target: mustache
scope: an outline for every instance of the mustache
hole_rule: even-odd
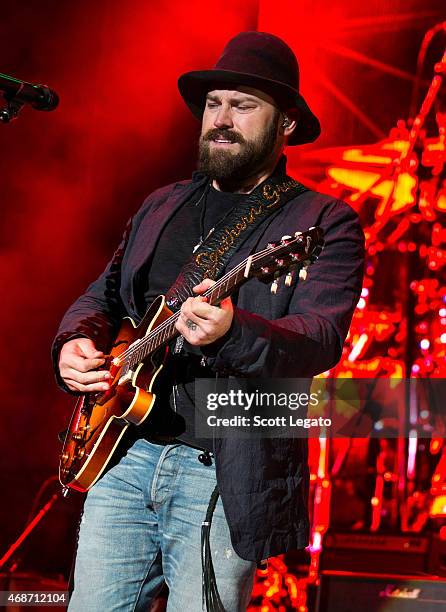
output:
[[[229,141],[229,142],[234,143],[245,144],[245,139],[241,135],[236,132],[228,130],[215,128],[208,131],[203,137],[203,141],[212,141],[218,138]]]

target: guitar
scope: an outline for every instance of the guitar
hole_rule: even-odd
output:
[[[154,301],[138,326],[131,318],[124,318],[119,332],[103,367],[108,369],[111,375],[110,389],[104,392],[85,394],[79,397],[66,434],[59,466],[59,479],[66,495],[71,488],[83,492],[91,488],[104,471],[128,428],[139,425],[148,418],[156,400],[156,396],[153,390],[156,378],[163,367],[168,351],[167,344],[178,335],[175,325],[180,313],[174,313],[166,306],[164,296],[159,296]],[[265,282],[272,282],[271,291],[275,293],[278,286],[278,278],[287,272],[285,283],[288,287],[292,280],[292,271],[299,269],[299,277],[304,280],[307,268],[319,255],[323,247],[323,230],[315,226],[304,233],[298,232],[293,236],[284,236],[278,243],[271,243],[263,250],[249,257],[227,273],[203,294],[210,305],[217,305],[250,278],[256,277]]]

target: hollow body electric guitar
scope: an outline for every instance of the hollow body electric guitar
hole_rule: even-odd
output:
[[[180,314],[169,311],[163,296],[159,296],[152,304],[138,326],[129,318],[125,318],[104,366],[111,374],[110,389],[104,392],[86,394],[79,397],[67,431],[59,465],[59,479],[66,494],[70,488],[84,492],[94,485],[106,468],[126,431],[132,425],[137,426],[147,419],[155,403],[154,383],[163,366],[168,350],[168,343],[178,335],[175,325]],[[299,277],[304,280],[307,267],[317,258],[323,247],[323,231],[318,226],[305,232],[283,237],[279,242],[268,244],[267,248],[249,257],[227,273],[203,294],[210,305],[217,305],[250,278],[256,277],[265,282],[272,282],[271,290],[274,294],[278,286],[278,278],[287,272],[285,284],[290,286],[293,272],[299,270]]]

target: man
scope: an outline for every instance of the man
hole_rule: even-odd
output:
[[[218,589],[225,611],[245,610],[249,601],[256,562],[308,543],[307,491],[308,487],[307,449],[304,441],[286,438],[258,440],[200,439],[194,435],[193,383],[196,377],[237,375],[245,377],[311,377],[336,365],[361,288],[363,257],[363,238],[356,214],[344,203],[306,189],[285,175],[284,147],[313,141],[320,133],[319,123],[300,94],[297,60],[288,45],[267,33],[243,32],[229,42],[213,70],[188,73],[179,78],[179,90],[194,115],[203,121],[199,146],[199,169],[192,180],[170,185],[151,194],[129,224],[123,240],[107,268],[66,313],[52,351],[59,383],[70,392],[89,393],[107,389],[109,374],[101,365],[124,315],[140,320],[152,298],[165,293],[170,307],[181,312],[176,326],[185,343],[178,342],[167,362],[159,411],[143,426],[132,431],[114,464],[88,493],[81,523],[71,610],[144,610],[153,601],[164,579],[169,587],[168,611],[201,611],[201,587],[200,530],[212,492],[217,482],[221,495],[214,512],[210,541]],[[318,224],[325,230],[326,246],[318,261],[310,269],[306,283],[284,288],[274,297],[268,286],[252,278],[217,308],[200,296],[214,280],[271,241]],[[215,262],[214,268],[201,269],[202,255]],[[232,242],[224,241],[228,233],[235,237]]]

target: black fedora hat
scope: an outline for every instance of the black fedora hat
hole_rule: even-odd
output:
[[[297,110],[299,115],[298,125],[290,137],[288,144],[294,145],[312,142],[320,135],[320,123],[299,92],[299,69],[297,60],[293,52],[287,44],[279,38],[269,33],[252,31],[239,34],[229,41],[213,69],[209,70],[188,72],[179,77],[178,84],[180,93],[191,111],[198,119],[202,118],[206,96],[210,90],[219,88],[223,85],[243,85],[253,87],[271,96],[282,110]]]

